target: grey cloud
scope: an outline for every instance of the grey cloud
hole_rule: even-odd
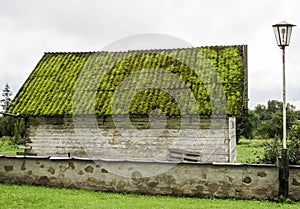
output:
[[[281,76],[281,63],[280,50],[276,45],[271,25],[284,20],[299,25],[300,14],[298,11],[300,4],[298,0],[289,0],[288,4],[283,5],[281,0],[254,0],[250,1],[230,0],[223,1],[191,0],[182,1],[176,0],[153,0],[149,1],[131,0],[109,0],[63,0],[28,0],[24,1],[12,0],[6,1],[2,0],[0,4],[0,90],[7,83],[11,84],[14,92],[16,93],[45,51],[97,51],[116,40],[135,34],[151,33],[166,34],[177,37],[190,43],[194,46],[212,45],[249,44],[248,62],[249,66],[249,84],[250,106],[272,98],[281,98]],[[288,70],[294,73],[287,73],[287,79],[292,85],[288,87],[288,95],[291,100],[296,102],[300,100],[298,95],[300,72],[299,56],[300,52],[300,31],[296,27],[292,35],[292,44],[287,50],[287,62]],[[170,48],[178,47],[175,42],[170,41],[151,46]],[[131,41],[131,47],[141,45],[137,39],[134,45]],[[121,45],[117,48],[125,47]]]

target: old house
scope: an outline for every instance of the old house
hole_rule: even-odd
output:
[[[143,50],[120,52],[93,52],[45,53],[13,100],[7,112],[24,116],[26,120],[26,141],[25,154],[47,156],[68,156],[117,159],[160,160],[182,160],[206,162],[234,162],[236,158],[235,117],[244,114],[247,109],[247,46],[243,45],[232,46],[197,47],[193,48],[152,50]]]

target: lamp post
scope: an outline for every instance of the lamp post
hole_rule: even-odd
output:
[[[288,22],[283,21],[283,22],[276,24],[272,26],[274,31],[275,37],[278,45],[282,50],[283,73],[283,134],[282,143],[283,145],[280,165],[279,168],[279,195],[283,195],[284,197],[288,197],[289,172],[289,165],[288,150],[286,144],[286,91],[285,70],[285,46],[289,46],[292,29],[295,25],[287,23]]]

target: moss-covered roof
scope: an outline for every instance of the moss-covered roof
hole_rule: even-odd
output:
[[[16,96],[8,109],[8,113],[16,113],[34,116],[57,116],[77,114],[90,114],[105,115],[118,114],[149,115],[155,109],[160,109],[166,116],[172,116],[196,114],[205,115],[217,114],[240,115],[247,109],[247,46],[241,45],[239,46],[223,46],[159,50],[149,50],[118,52],[91,52],[69,53],[45,53]]]

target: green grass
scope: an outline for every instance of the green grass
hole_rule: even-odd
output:
[[[145,209],[149,208],[154,209],[177,209],[210,208],[219,209],[223,208],[227,209],[242,208],[244,209],[249,208],[257,209],[258,208],[288,208],[295,209],[300,207],[300,203],[278,203],[267,201],[246,200],[222,199],[187,198],[181,197],[157,196],[151,196],[132,194],[124,194],[108,193],[60,188],[53,188],[37,186],[19,185],[0,184],[0,208],[32,208],[30,209],[39,208],[70,208],[74,209],[79,208],[131,209],[136,209],[141,208]]]
[[[240,139],[240,140],[237,146],[237,162],[241,162],[254,163],[258,162],[259,158],[262,157],[264,152],[263,145],[268,140],[258,139]]]
[[[11,154],[15,155],[17,152],[21,152],[23,151],[22,149],[18,149],[18,145],[13,143],[11,138],[7,137],[4,137],[0,138],[0,154]]]

